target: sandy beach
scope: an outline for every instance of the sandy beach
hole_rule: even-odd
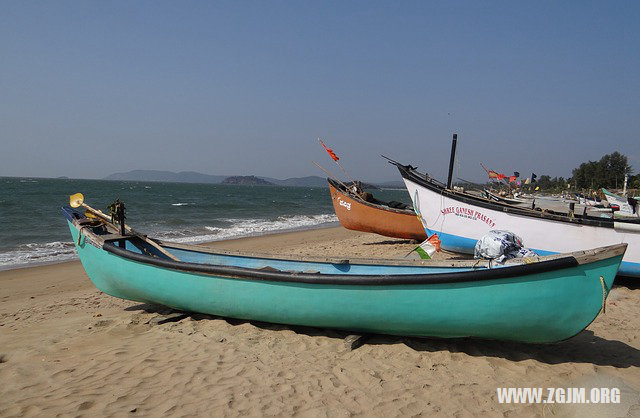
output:
[[[169,318],[170,309],[116,299],[97,290],[87,277],[79,261],[0,272],[0,416],[330,416],[640,416],[640,286],[630,280],[612,288],[605,312],[584,331],[570,340],[551,345],[533,345],[464,339],[453,340],[372,336],[362,346],[352,351],[344,342],[348,332],[260,323],[194,314]],[[340,257],[401,258],[413,248],[413,243],[332,227],[216,242],[207,245],[221,249],[295,255],[318,254]],[[580,405],[558,404],[499,404],[496,392],[497,387],[540,388],[619,388],[620,404]]]

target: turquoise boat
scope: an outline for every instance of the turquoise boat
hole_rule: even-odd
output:
[[[112,296],[129,300],[162,305],[178,310],[273,323],[340,329],[364,333],[376,333],[407,336],[468,337],[538,343],[556,342],[576,335],[591,323],[603,308],[626,248],[626,243],[585,251],[512,261],[502,265],[493,265],[485,260],[435,262],[428,260],[341,260],[319,258],[301,261],[286,257],[272,258],[213,251],[205,248],[152,240],[125,227],[119,228],[107,221],[87,217],[71,208],[63,208],[80,259],[89,277],[98,289]]]

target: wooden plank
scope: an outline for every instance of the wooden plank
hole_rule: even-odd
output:
[[[345,337],[344,342],[345,346],[350,350],[354,350],[361,346],[369,339],[370,335],[368,334],[352,334]]]
[[[169,322],[177,322],[185,319],[191,315],[181,312],[173,312],[166,315],[159,315],[153,318],[149,321],[149,325],[160,325]]]

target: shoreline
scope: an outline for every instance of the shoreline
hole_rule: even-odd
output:
[[[206,246],[210,246],[215,243],[222,242],[256,238],[270,235],[287,234],[292,232],[309,231],[317,229],[334,228],[340,228],[339,220],[334,222],[327,222],[315,225],[303,226],[263,232],[258,232],[254,234],[246,235],[242,235],[235,237],[225,237],[218,240],[198,242],[198,243],[187,245]],[[14,264],[0,265],[0,272],[22,269],[27,268],[54,265],[61,263],[76,261],[79,261],[74,248],[74,255],[59,261],[54,260],[48,261],[40,261],[18,264]],[[62,243],[73,245],[73,242],[69,241]],[[170,240],[166,240],[166,242],[171,242]]]
[[[388,238],[362,232],[346,230],[338,222],[305,227],[259,233],[252,235],[204,242],[191,245],[224,250],[258,252],[278,254],[297,255],[301,256],[314,254],[311,247],[308,252],[299,247],[312,242],[320,243],[325,247],[336,240],[354,239],[358,240],[364,237],[371,237],[371,241],[382,240],[382,242],[394,242],[398,248],[407,249],[407,253],[418,244],[407,240]],[[76,254],[75,258],[58,261],[50,261],[0,267],[0,279],[16,271],[43,268],[72,263],[81,263]],[[371,251],[371,255],[365,251],[356,251],[352,248],[350,253],[354,258],[356,253],[359,257],[387,258],[386,251],[382,257],[380,251]],[[338,251],[336,257],[345,253]]]

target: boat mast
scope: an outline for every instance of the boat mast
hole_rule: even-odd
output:
[[[457,142],[457,134],[453,134],[453,137],[451,151],[449,168],[447,184],[447,189],[451,189],[452,178],[454,165],[456,148]]]

